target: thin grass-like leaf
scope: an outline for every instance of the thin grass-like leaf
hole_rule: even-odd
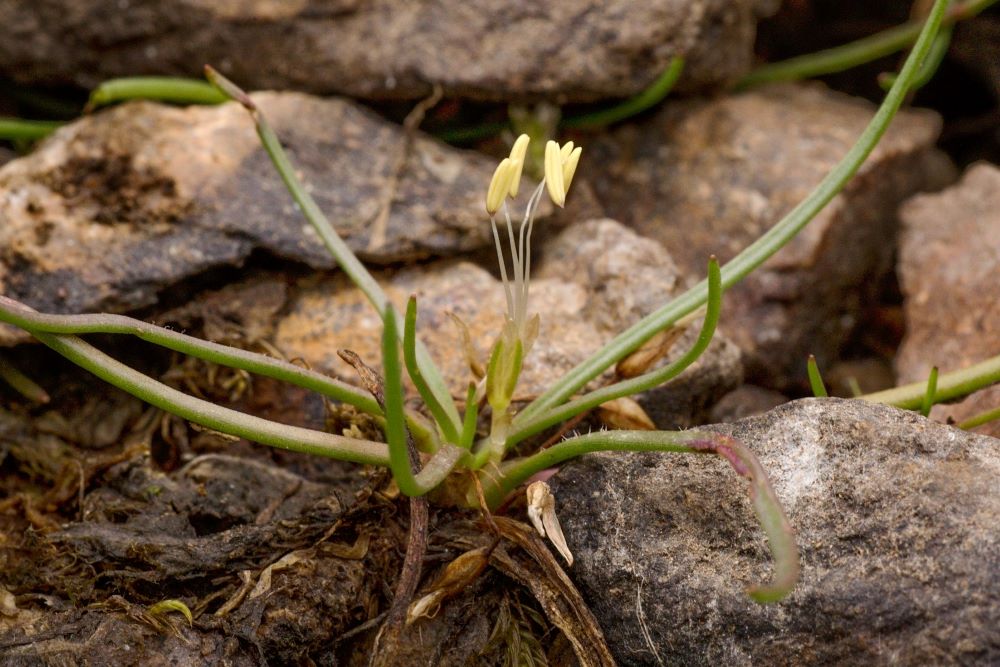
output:
[[[408,373],[422,399],[441,429],[444,436],[447,441],[455,444],[459,444],[459,434],[444,408],[439,401],[424,377],[417,360],[416,343],[416,332],[417,304],[415,296],[411,296],[408,300],[404,323],[403,345],[404,361]]]
[[[827,397],[828,393],[817,364],[815,356],[810,354],[807,363],[807,374],[814,397]]]

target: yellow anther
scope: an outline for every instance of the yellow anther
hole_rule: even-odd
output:
[[[577,147],[568,154],[568,157],[564,158],[562,171],[563,171],[564,190],[567,194],[571,185],[582,151],[582,147]],[[573,145],[571,141],[569,145]]]
[[[510,158],[516,165],[516,170],[513,172],[510,187],[508,193],[511,198],[516,198],[521,178],[521,174],[525,159],[526,153],[530,140],[527,134],[521,134],[514,143],[510,153]]]
[[[492,216],[497,211],[510,190],[511,186],[511,181],[516,171],[519,176],[521,169],[520,164],[516,164],[509,158],[504,158],[497,167],[492,178],[487,194],[486,201],[486,210]]]
[[[546,145],[544,161],[544,174],[546,186],[551,199],[558,207],[564,207],[566,193],[564,185],[562,158],[559,145],[554,141],[549,140]]]
[[[568,158],[572,152],[574,148],[574,144],[571,140],[561,147],[560,152],[561,161],[565,162]]]

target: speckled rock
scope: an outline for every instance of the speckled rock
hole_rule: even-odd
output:
[[[937,365],[942,372],[958,370],[1000,354],[1000,168],[980,162],[969,169],[959,184],[939,194],[915,197],[901,208],[903,227],[900,250],[899,275],[904,297],[907,331],[896,360],[900,382],[913,382],[926,379],[932,366]],[[994,386],[977,393],[958,404],[934,406],[931,417],[959,422],[1000,405],[1000,386]],[[976,431],[1000,437],[1000,420],[980,426]]]
[[[42,0],[32,3],[0,1],[0,73],[23,83],[48,84],[72,82],[88,88],[114,76],[146,74],[198,76],[207,61],[249,88],[291,89],[366,97],[418,98],[426,95],[438,84],[447,94],[492,99],[538,96],[576,101],[637,93],[658,77],[674,54],[688,57],[687,87],[713,86],[741,75],[751,66],[756,19],[777,10],[777,0],[654,0],[647,2],[572,0],[543,4],[455,0],[416,4],[402,0],[255,0],[188,0],[167,4],[152,0]]]
[[[256,249],[322,269],[334,267],[333,261],[306,220],[299,213],[263,151],[247,113],[236,104],[180,109],[145,102],[121,106],[64,127],[32,154],[3,166],[0,175],[0,291],[41,310],[58,312],[121,311],[156,303],[158,292],[190,276],[218,266],[239,265]],[[490,241],[481,201],[495,165],[488,157],[452,149],[419,135],[410,143],[403,130],[348,102],[289,93],[262,93],[255,97],[281,137],[307,186],[348,244],[363,258],[376,263],[449,254],[478,247]]]
[[[1000,659],[1000,580],[1000,545],[996,531],[1000,508],[1000,453],[993,439],[963,432],[894,408],[843,399],[804,399],[734,424],[708,427],[738,437],[759,456],[796,532],[802,560],[801,582],[784,602],[765,606],[752,602],[742,588],[770,577],[766,540],[754,518],[743,481],[720,459],[702,456],[615,453],[591,455],[564,467],[550,482],[557,499],[560,522],[576,561],[569,572],[594,611],[620,665],[853,665],[996,664]]]
[[[552,240],[541,256],[541,267],[532,280],[530,310],[541,314],[541,328],[537,341],[525,361],[516,397],[531,398],[618,333],[668,299],[676,291],[680,281],[669,255],[658,245],[640,237],[611,220],[600,220],[573,225]],[[501,283],[487,271],[469,262],[445,262],[378,275],[390,298],[402,309],[410,293],[418,296],[418,331],[456,396],[462,395],[471,376],[463,349],[461,332],[448,315],[453,312],[468,326],[480,362],[484,364],[504,319],[505,305]],[[342,276],[311,281],[293,299],[275,334],[275,345],[289,357],[301,357],[312,367],[349,381],[357,380],[354,371],[336,355],[339,348],[353,349],[372,366],[380,365],[380,320],[359,291],[351,287]],[[660,423],[678,426],[690,425],[695,414],[740,382],[739,354],[732,344],[720,338],[684,379],[658,390],[658,408],[650,415]],[[691,341],[680,340],[671,355],[682,354]]]
[[[722,99],[672,104],[645,123],[623,128],[589,147],[590,156],[580,172],[588,175],[607,214],[662,242],[684,271],[701,276],[710,253],[727,261],[767,230],[804,197],[853,144],[873,113],[873,106],[815,85],[776,87]],[[933,146],[941,123],[935,114],[924,111],[901,112],[858,176],[799,236],[741,284],[727,291],[720,326],[743,350],[750,381],[782,390],[804,384],[806,357],[812,352],[825,369],[858,323],[861,302],[892,264],[898,202],[916,191],[944,185],[953,175],[949,163]]]

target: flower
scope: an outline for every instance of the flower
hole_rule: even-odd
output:
[[[486,209],[490,218],[507,305],[506,321],[492,353],[487,376],[487,396],[495,414],[507,411],[521,368],[522,358],[528,353],[539,329],[539,315],[528,316],[528,303],[531,263],[531,239],[535,214],[543,193],[547,190],[552,201],[562,208],[582,151],[570,141],[561,147],[552,140],[546,144],[543,180],[536,187],[528,201],[524,216],[516,232],[507,205],[507,199],[516,197],[530,140],[526,134],[521,134],[514,143],[508,156],[501,161],[494,172],[486,195]],[[496,218],[501,211],[506,224],[507,237],[513,277],[509,280],[507,262]]]
[[[499,265],[507,302],[507,320],[513,323],[514,331],[523,344],[526,352],[533,338],[531,330],[537,331],[537,323],[532,324],[527,312],[531,259],[531,237],[535,215],[543,190],[547,189],[551,199],[558,206],[563,208],[582,150],[569,141],[561,147],[554,141],[549,141],[546,146],[544,165],[544,178],[529,199],[525,214],[516,233],[507,206],[507,199],[516,197],[530,140],[527,134],[521,134],[514,143],[508,156],[501,161],[494,172],[486,195],[486,209],[490,216]],[[506,223],[513,280],[509,280],[505,254],[495,215],[502,210]]]

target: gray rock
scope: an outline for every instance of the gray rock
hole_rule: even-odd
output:
[[[768,229],[804,197],[853,144],[873,113],[873,106],[817,86],[781,86],[717,100],[674,103],[643,124],[623,128],[593,145],[581,173],[587,174],[607,212],[644,234],[662,242],[684,271],[701,276],[710,253],[728,261]],[[901,113],[857,177],[799,236],[740,285],[727,291],[722,317],[722,329],[742,348],[750,381],[784,391],[804,383],[806,358],[811,352],[826,369],[858,322],[861,304],[881,276],[890,269],[897,223],[895,214],[899,201],[916,191],[945,185],[953,173],[944,156],[932,147],[941,121],[931,112],[909,111]]]
[[[547,388],[552,382],[674,293],[679,281],[669,256],[662,248],[608,219],[574,225],[555,238],[543,253],[542,266],[532,279],[529,311],[541,313],[540,334],[525,361],[516,397],[531,398]],[[456,396],[462,396],[471,377],[459,329],[447,314],[455,313],[468,327],[480,362],[485,364],[504,319],[505,305],[501,283],[484,269],[467,262],[443,262],[377,274],[390,297],[402,309],[410,293],[418,296],[418,331]],[[276,331],[274,343],[288,358],[300,357],[312,367],[354,383],[357,374],[336,354],[339,348],[353,349],[371,366],[380,366],[380,321],[361,293],[340,276],[311,281],[293,298]],[[737,348],[724,340],[718,340],[681,382],[658,389],[659,407],[651,416],[660,423],[690,425],[698,412],[741,381]],[[690,341],[680,340],[670,356],[682,354]],[[597,251],[601,259],[588,260]],[[609,372],[601,380],[612,379]]]
[[[292,89],[373,98],[419,98],[439,84],[447,94],[489,99],[505,99],[543,96],[578,101],[636,94],[663,72],[672,55],[686,55],[690,61],[685,77],[688,88],[716,85],[742,75],[752,63],[756,18],[776,11],[777,0],[657,0],[645,2],[570,0],[545,5],[461,0],[415,4],[402,0],[363,2],[359,0],[284,0],[244,1],[187,0],[167,4],[153,0],[131,0],[123,6],[118,0],[47,0],[31,3],[5,0],[0,5],[0,73],[23,83],[73,83],[89,88],[110,77],[141,74],[200,76],[203,64],[211,62],[242,85],[252,88]]]
[[[1000,190],[1000,169],[993,165],[980,163],[971,167],[958,184],[939,194],[914,197],[901,208],[903,226],[900,250],[899,273],[904,300],[907,331],[896,360],[898,374],[902,382],[924,381],[935,364],[943,372],[961,369],[1000,354]],[[933,418],[960,421],[1000,405],[1000,386],[994,386],[975,394],[959,404],[934,406]],[[1000,437],[1000,420],[981,426],[977,431]]]
[[[159,291],[215,266],[239,265],[257,248],[325,270],[335,264],[296,207],[260,146],[248,114],[236,104],[180,109],[145,102],[117,107],[62,128],[33,153],[0,169],[0,292],[47,312],[124,311],[155,303]],[[410,145],[403,130],[348,102],[289,93],[262,93],[255,97],[286,146],[305,183],[350,247],[366,260],[377,263],[448,254],[483,246],[490,238],[482,202],[495,164],[483,155],[455,150],[418,135]]]
[[[785,601],[770,606],[753,603],[742,588],[768,579],[770,564],[766,540],[755,520],[744,484],[722,460],[706,456],[619,453],[592,455],[566,466],[551,480],[561,524],[576,561],[569,572],[596,614],[621,665],[997,664],[1000,645],[995,629],[1000,625],[1000,546],[996,533],[1000,511],[1000,455],[995,440],[953,429],[894,408],[842,399],[804,399],[734,424],[706,427],[737,437],[758,455],[796,531],[802,562],[801,582]]]

